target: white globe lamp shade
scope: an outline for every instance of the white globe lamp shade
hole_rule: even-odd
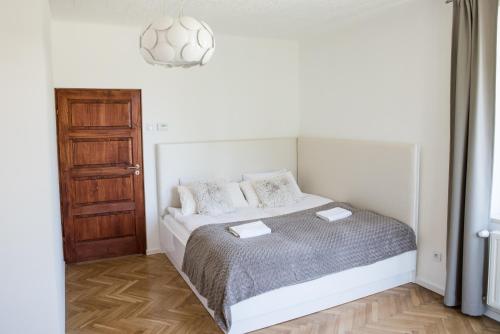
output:
[[[169,67],[183,67],[187,68],[197,66],[202,66],[208,63],[214,54],[215,48],[215,42],[212,30],[207,24],[194,18],[187,16],[183,16],[176,18],[165,16],[154,21],[145,28],[140,37],[140,50],[143,57],[147,63],[154,65],[159,65]]]

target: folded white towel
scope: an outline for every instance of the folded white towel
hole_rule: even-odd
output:
[[[352,212],[348,210],[338,207],[328,210],[322,211],[316,212],[316,216],[326,221],[331,222],[346,218],[352,215]]]
[[[255,222],[249,223],[231,227],[229,227],[229,231],[236,236],[242,239],[254,237],[269,234],[271,233],[271,229],[267,226],[261,221],[257,221]]]

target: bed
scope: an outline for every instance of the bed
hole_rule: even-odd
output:
[[[210,314],[214,317],[214,310],[208,306],[208,300],[200,295],[182,268],[187,242],[191,234],[201,226],[274,217],[302,211],[331,203],[330,198],[354,203],[364,200],[358,182],[360,177],[346,175],[332,194],[329,187],[316,186],[311,173],[321,177],[322,171],[307,163],[312,157],[306,155],[320,147],[324,152],[332,149],[337,150],[350,145],[349,152],[359,153],[333,163],[333,168],[341,169],[353,164],[360,174],[359,154],[363,151],[374,153],[380,148],[386,155],[375,164],[365,164],[364,170],[377,178],[375,183],[380,182],[388,196],[385,206],[378,204],[377,208],[367,207],[380,213],[393,212],[392,216],[406,223],[416,232],[418,217],[418,148],[413,145],[391,145],[376,143],[329,140],[284,138],[280,139],[174,144],[161,144],[157,146],[158,198],[161,218],[160,229],[161,248]],[[310,281],[278,288],[241,301],[231,306],[231,325],[227,333],[245,333],[309,314],[407,283],[414,281],[416,268],[416,251],[412,250],[366,265],[323,276]],[[174,189],[180,179],[212,178],[221,177],[237,179],[243,172],[273,170],[286,168],[298,177],[299,183],[306,191],[320,193],[324,196],[307,194],[300,202],[291,207],[264,209],[249,208],[215,218],[185,217],[166,211],[167,207],[180,206]],[[352,196],[344,184],[350,180],[354,192]],[[399,176],[397,184],[386,182]],[[372,183],[364,186],[374,187],[378,186]],[[391,193],[398,195],[391,199]]]

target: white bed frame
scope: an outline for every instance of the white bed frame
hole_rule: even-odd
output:
[[[286,168],[298,175],[299,184],[308,192],[322,194],[337,200],[351,201],[356,205],[368,203],[365,207],[397,218],[410,225],[416,232],[418,225],[418,195],[419,151],[417,145],[379,143],[355,141],[341,141],[333,139],[288,138],[279,139],[232,141],[157,145],[157,158],[159,213],[163,214],[168,206],[178,205],[179,201],[174,188],[181,179],[189,179],[223,177],[237,179],[245,172],[264,171]],[[323,277],[309,282],[277,289],[243,301],[231,307],[232,324],[229,334],[246,333],[313,313],[414,281],[416,269],[416,251],[412,251],[366,266],[355,268]],[[207,310],[213,317],[213,311],[207,307],[206,299],[198,293],[181,269],[185,246],[183,240],[172,227],[172,216],[166,215],[160,222],[160,237],[162,249]],[[322,182],[316,182],[316,178],[323,178]],[[343,174],[340,182],[338,174]]]

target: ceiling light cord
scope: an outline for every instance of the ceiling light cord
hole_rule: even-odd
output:
[[[186,1],[187,0],[181,0],[180,3],[178,15],[178,17],[180,17],[184,16],[184,8]]]
[[[186,1],[187,0],[181,0],[179,1],[178,12],[178,16],[179,18],[183,16],[184,16],[184,9]],[[162,3],[162,11],[164,16],[168,16],[168,3],[167,5],[168,0],[163,0]],[[77,0],[72,0],[75,1]]]

